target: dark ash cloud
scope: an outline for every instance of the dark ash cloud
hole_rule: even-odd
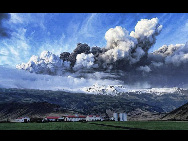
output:
[[[10,30],[3,26],[3,21],[11,19],[10,18],[10,14],[6,13],[0,13],[0,37],[3,38],[10,38],[11,36],[10,32],[12,32]]]

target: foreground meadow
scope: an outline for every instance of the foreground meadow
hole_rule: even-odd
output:
[[[109,125],[125,127],[129,127],[131,131],[132,128],[151,130],[188,130],[188,121],[135,121],[119,122],[108,122],[104,121],[103,123],[102,121],[102,124]],[[100,124],[99,121],[98,124]]]
[[[98,125],[91,124],[79,122],[50,122],[46,123],[0,123],[0,130],[117,130],[116,128],[112,127],[111,128],[107,127],[102,127]]]
[[[88,122],[84,123],[80,122],[59,122],[39,123],[0,123],[0,130],[143,130],[141,129],[150,130],[188,130],[188,122],[184,121],[136,121],[118,122],[105,121],[101,122]]]

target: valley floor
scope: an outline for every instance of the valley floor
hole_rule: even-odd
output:
[[[188,121],[136,121],[118,122],[108,121],[105,121],[101,122],[59,122],[39,123],[0,123],[0,130],[188,130]]]

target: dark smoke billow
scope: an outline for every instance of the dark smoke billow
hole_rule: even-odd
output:
[[[11,37],[10,30],[4,27],[3,25],[3,21],[5,20],[9,20],[10,18],[10,14],[4,13],[0,13],[0,38],[10,38]]]

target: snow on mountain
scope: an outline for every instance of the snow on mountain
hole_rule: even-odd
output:
[[[120,95],[124,93],[128,93],[126,94],[132,93],[141,94],[146,93],[158,95],[168,94],[171,93],[171,94],[174,93],[183,94],[182,91],[186,89],[176,87],[168,88],[155,88],[139,89],[134,89],[126,87],[122,85],[102,85],[94,84],[93,86],[89,87],[85,87],[81,90],[84,91],[86,93],[94,94],[107,95],[114,95],[112,96]]]
[[[138,94],[147,93],[155,94],[158,95],[162,95],[168,93],[173,93],[177,92],[178,94],[182,94],[182,90],[185,90],[183,88],[173,87],[171,88],[156,88],[142,89],[133,89],[128,92],[134,92]]]
[[[81,90],[87,93],[97,94],[108,95],[116,95],[120,94],[124,92],[128,92],[127,89],[128,88],[126,88],[121,85],[102,85],[94,84],[93,86],[89,87],[85,87]]]

